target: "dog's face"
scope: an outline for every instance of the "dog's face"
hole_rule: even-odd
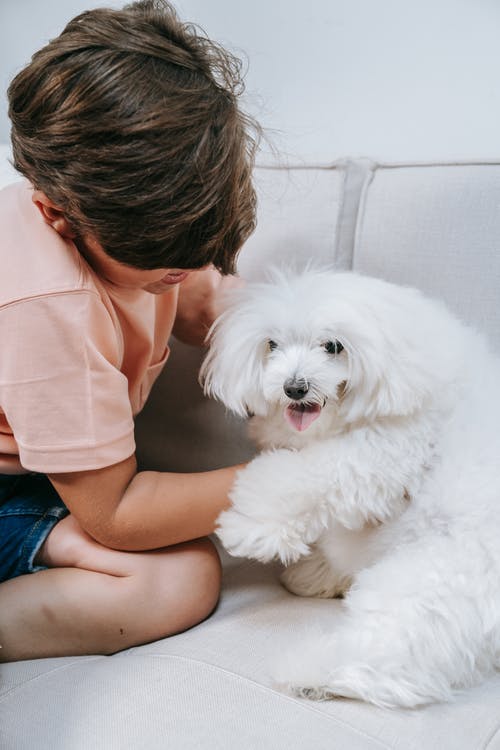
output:
[[[293,277],[275,271],[271,283],[252,284],[237,294],[213,328],[209,353],[202,368],[201,377],[207,392],[223,401],[233,411],[242,415],[250,413],[264,417],[280,409],[284,422],[292,432],[305,432],[327,412],[343,422],[382,416],[405,415],[422,406],[441,382],[451,377],[450,368],[455,367],[454,352],[459,350],[458,343],[460,327],[440,304],[429,301],[416,291],[354,274],[323,271],[309,271]]]
[[[349,362],[347,351],[340,339],[336,337],[336,332],[320,326],[313,327],[311,322],[306,317],[296,321],[291,321],[282,329],[273,331],[273,338],[269,338],[264,342],[264,351],[261,357],[261,392],[266,405],[273,405],[282,411],[283,417],[292,430],[302,432],[309,428],[319,417],[326,406],[337,402],[341,397],[347,385]]]

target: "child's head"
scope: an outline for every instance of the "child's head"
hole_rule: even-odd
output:
[[[242,89],[239,61],[187,24],[182,24],[167,0],[142,0],[119,10],[101,9],[84,12],[68,24],[62,33],[34,55],[30,64],[15,77],[9,88],[14,165],[63,212],[78,236],[93,236],[111,258],[137,268],[197,268],[212,263],[224,273],[233,272],[236,253],[255,226],[255,196],[251,176],[259,127],[239,110],[236,100]]]

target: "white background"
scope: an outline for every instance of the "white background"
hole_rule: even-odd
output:
[[[201,24],[208,34],[248,60],[246,107],[263,122],[283,159],[292,162],[326,163],[347,156],[368,156],[382,161],[492,159],[500,157],[500,0],[291,0],[179,0],[177,6],[183,18]],[[80,11],[97,5],[120,6],[122,2],[85,0],[0,0],[0,141],[8,139],[5,91],[9,78],[27,62],[32,52],[61,30],[67,20]]]

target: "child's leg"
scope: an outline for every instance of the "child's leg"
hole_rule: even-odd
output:
[[[37,558],[38,564],[49,565],[49,569],[11,579],[0,585],[0,661],[84,654],[107,654],[182,631],[206,618],[216,605],[220,586],[220,562],[214,546],[207,538],[149,552],[120,552],[103,547],[85,534],[69,515],[57,524],[49,535]]]

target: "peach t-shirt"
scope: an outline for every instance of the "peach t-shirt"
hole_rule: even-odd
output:
[[[20,473],[28,470],[49,473],[98,469],[123,460],[133,454],[135,449],[133,416],[140,411],[168,356],[168,342],[176,312],[178,291],[175,286],[163,294],[155,295],[144,291],[119,288],[99,278],[70,241],[64,240],[46,223],[31,200],[32,187],[24,180],[0,191],[0,473]]]

